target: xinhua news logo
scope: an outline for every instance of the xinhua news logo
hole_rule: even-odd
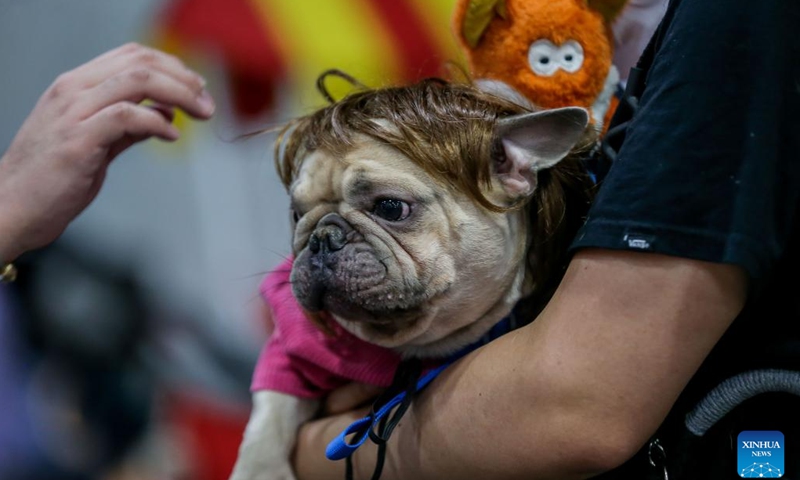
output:
[[[738,437],[738,475],[743,478],[779,478],[784,476],[784,452],[785,448],[784,441],[784,435],[778,431],[742,431]]]

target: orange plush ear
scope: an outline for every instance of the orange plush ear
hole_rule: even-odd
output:
[[[462,43],[469,48],[476,48],[485,31],[495,16],[503,18],[507,18],[506,0],[462,0],[457,3],[454,18],[454,29]]]

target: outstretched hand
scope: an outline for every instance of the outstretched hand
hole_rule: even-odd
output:
[[[172,124],[172,108],[178,107],[197,119],[208,119],[214,112],[214,101],[205,89],[205,81],[175,57],[137,44],[128,44],[104,54],[77,68],[59,76],[41,97],[0,161],[0,232],[0,262],[11,261],[25,251],[41,247],[55,240],[73,219],[88,206],[100,190],[109,164],[118,155],[133,144],[152,137],[174,142],[180,134]]]

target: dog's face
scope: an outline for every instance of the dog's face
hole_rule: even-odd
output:
[[[437,181],[401,152],[366,136],[359,136],[345,156],[335,156],[322,150],[313,151],[304,160],[290,191],[296,222],[293,245],[296,256],[291,277],[294,294],[304,308],[314,312],[326,311],[349,332],[367,341],[418,355],[445,355],[478,338],[513,307],[526,292],[526,253],[529,245],[527,215],[523,208],[497,214],[480,206],[467,195]],[[486,197],[498,205],[509,204],[535,191],[537,170],[550,167],[566,156],[581,136],[589,119],[585,110],[571,107],[508,118],[496,129],[503,154],[494,169],[491,186],[483,189]]]

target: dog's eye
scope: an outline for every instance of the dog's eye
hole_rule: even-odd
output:
[[[373,211],[375,215],[386,220],[395,222],[403,220],[409,216],[410,212],[410,207],[408,203],[395,199],[383,199],[376,202]]]

